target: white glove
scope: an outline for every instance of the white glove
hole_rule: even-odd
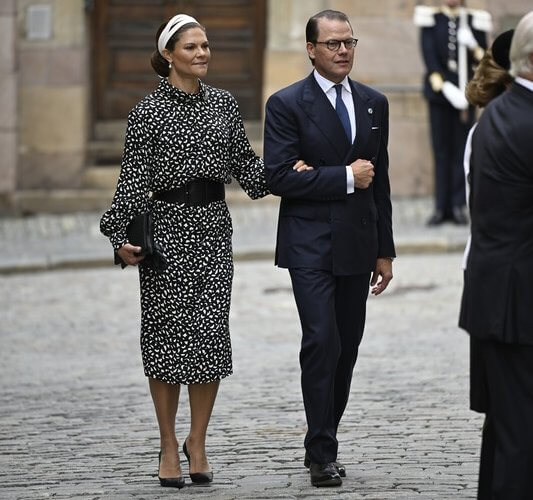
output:
[[[479,45],[469,27],[463,27],[458,29],[457,35],[457,39],[460,44],[465,45],[468,49],[473,50]]]
[[[468,107],[468,102],[463,92],[455,85],[448,81],[444,81],[442,89],[442,92],[445,97],[450,103],[453,107],[459,110],[466,110]]]

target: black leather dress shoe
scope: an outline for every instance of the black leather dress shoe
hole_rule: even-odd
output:
[[[159,469],[158,471],[158,478],[162,487],[164,487],[183,488],[185,485],[185,481],[182,476],[171,478],[163,478],[159,476]],[[160,467],[161,457],[161,450],[159,453],[159,465]]]
[[[192,482],[198,484],[205,484],[209,483],[213,481],[213,473],[210,471],[206,472],[189,473]],[[186,439],[183,444],[183,451],[188,461],[190,468],[190,455],[187,448],[186,443]]]
[[[344,465],[339,462],[333,462],[334,465],[337,470],[338,474],[339,472],[340,477],[346,477],[346,469]]]
[[[440,210],[436,210],[430,217],[427,221],[427,226],[436,226],[446,222],[447,218],[445,213]]]
[[[452,215],[451,220],[457,225],[466,225],[468,222],[466,215],[464,213],[462,208],[458,207],[454,207],[452,211]]]
[[[331,487],[338,486],[342,485],[342,480],[333,462],[322,464],[311,463],[310,467],[311,485],[318,487]]]
[[[334,465],[337,470],[337,471],[341,477],[346,477],[346,469],[344,465],[342,463],[338,462],[333,462]],[[306,451],[304,459],[304,466],[309,469],[310,467],[311,462],[307,453]]]

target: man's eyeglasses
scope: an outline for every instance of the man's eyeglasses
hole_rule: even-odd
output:
[[[354,38],[350,38],[342,41],[336,40],[330,40],[323,42],[315,42],[315,44],[325,44],[330,51],[338,51],[343,43],[345,47],[348,51],[349,50],[357,46],[358,39]]]

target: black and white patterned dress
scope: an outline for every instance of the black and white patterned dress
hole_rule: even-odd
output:
[[[204,206],[189,206],[150,199],[150,193],[181,187],[188,182],[199,178],[228,183],[233,176],[252,199],[267,195],[263,161],[254,153],[247,139],[236,101],[228,92],[201,83],[198,94],[188,94],[173,86],[164,77],[155,91],[144,98],[129,114],[121,172],[111,207],[101,218],[101,230],[109,239],[116,250],[126,243],[126,226],[136,216],[151,209],[154,221],[154,238],[162,248],[169,265],[165,271],[157,272],[141,263],[139,267],[141,298],[141,348],[145,375],[173,384],[205,383],[223,378],[233,373],[229,329],[229,314],[233,273],[231,219],[226,203],[220,200]]]

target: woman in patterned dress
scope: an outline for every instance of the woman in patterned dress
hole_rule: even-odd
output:
[[[233,269],[231,240],[232,230],[230,215],[223,197],[223,187],[233,176],[253,200],[267,195],[263,161],[250,148],[236,101],[229,92],[206,85],[201,80],[207,73],[210,51],[205,29],[192,17],[180,14],[161,26],[156,35],[157,50],[152,56],[152,67],[162,78],[156,90],[141,100],[129,114],[124,152],[119,180],[111,207],[101,218],[101,230],[110,240],[119,258],[126,264],[139,266],[141,301],[141,346],[144,371],[147,376],[159,426],[161,443],[159,478],[162,486],[180,487],[184,485],[175,430],[175,422],[181,385],[188,385],[191,419],[189,434],[183,443],[183,450],[189,461],[189,474],[193,482],[210,482],[213,476],[205,452],[206,433],[220,380],[232,373],[231,345],[228,326]],[[133,218],[150,210],[154,223],[154,238],[169,264],[163,271],[148,265],[138,253],[141,249],[128,243],[126,227]],[[299,161],[294,167],[299,170],[311,168]]]

